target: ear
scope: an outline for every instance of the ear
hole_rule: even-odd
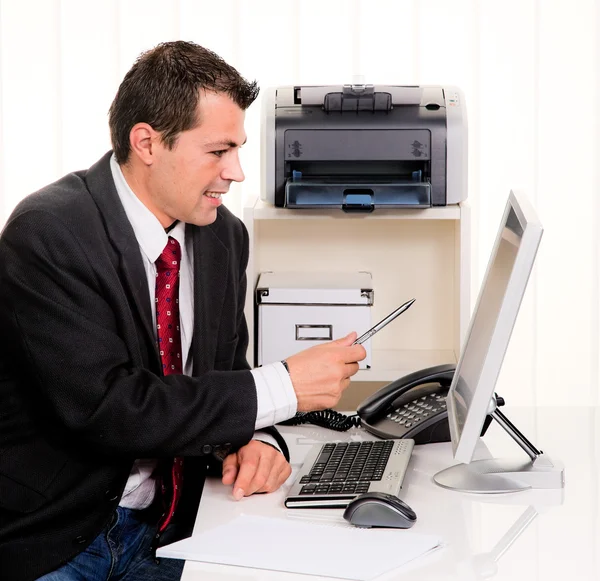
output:
[[[138,123],[133,126],[130,132],[130,141],[131,151],[146,165],[153,165],[155,151],[154,150],[156,142],[159,138],[159,134],[147,123]]]

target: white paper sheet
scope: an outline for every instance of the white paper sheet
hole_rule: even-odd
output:
[[[157,550],[158,556],[199,561],[332,577],[360,581],[368,581],[388,571],[402,566],[440,546],[441,542],[439,538],[400,529],[365,529],[353,527],[345,522],[313,522],[303,519],[291,519],[273,518],[249,515],[240,515],[227,523]]]

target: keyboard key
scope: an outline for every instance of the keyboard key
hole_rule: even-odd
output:
[[[316,488],[315,486],[307,485],[305,486],[303,486],[300,491],[300,494],[314,494]]]

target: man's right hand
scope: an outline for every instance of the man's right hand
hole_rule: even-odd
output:
[[[358,361],[363,360],[366,356],[365,348],[361,345],[352,345],[358,336],[353,332],[340,339],[309,348],[286,359],[293,387],[295,391],[298,403],[297,409],[299,412],[320,410],[330,408],[337,404],[343,392],[350,385],[350,379],[359,369]]]

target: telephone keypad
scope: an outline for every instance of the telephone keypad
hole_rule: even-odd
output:
[[[390,412],[386,418],[409,429],[413,425],[437,413],[446,409],[445,396],[440,394],[430,394],[421,397],[414,401],[408,403],[398,409]]]

